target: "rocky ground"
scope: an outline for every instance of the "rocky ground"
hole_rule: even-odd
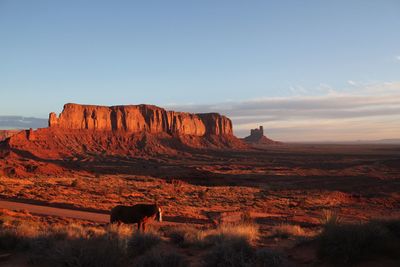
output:
[[[258,225],[260,230],[260,236],[255,246],[274,248],[294,255],[298,262],[312,262],[314,255],[304,259],[291,250],[298,243],[293,240],[273,237],[275,232],[289,231],[290,235],[306,237],[316,235],[321,229],[321,219],[327,211],[337,213],[343,222],[355,223],[376,218],[400,218],[400,147],[392,145],[281,145],[260,147],[249,150],[225,150],[199,149],[180,154],[151,156],[91,155],[49,162],[57,167],[57,172],[37,173],[23,177],[4,176],[0,178],[0,193],[3,198],[14,199],[41,204],[106,212],[115,205],[157,201],[164,207],[166,224],[190,225],[202,228],[213,228],[220,224],[238,221],[245,215]],[[24,160],[46,165],[50,160],[26,157]],[[16,157],[16,166],[22,158]]]

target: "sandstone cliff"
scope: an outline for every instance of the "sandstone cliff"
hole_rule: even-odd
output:
[[[72,104],[70,103],[65,105],[63,110],[59,117],[54,113],[50,113],[49,118],[49,127],[53,128],[72,129],[82,129],[112,131],[119,131],[135,133],[139,132],[158,133],[166,133],[174,135],[188,135],[195,136],[218,135],[232,135],[232,121],[226,117],[216,113],[194,114],[182,112],[166,111],[165,109],[151,105],[138,105],[116,106],[107,107],[107,106],[86,105]]]
[[[0,130],[0,141],[2,141],[16,134],[22,130]]]

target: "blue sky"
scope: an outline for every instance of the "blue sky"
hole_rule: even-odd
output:
[[[147,103],[190,111],[201,108],[224,113],[233,117],[236,133],[242,136],[251,128],[261,124],[277,139],[290,140],[388,138],[400,136],[400,129],[395,126],[398,116],[396,103],[381,102],[379,108],[388,111],[374,114],[378,107],[365,99],[389,96],[384,99],[397,99],[400,89],[400,2],[395,0],[376,1],[290,1],[23,1],[0,0],[0,115],[11,115],[45,117],[52,111],[60,112],[64,103],[70,102],[107,105]],[[301,106],[309,112],[298,119],[299,110],[281,106],[271,110],[271,101],[307,102],[309,98],[329,98],[324,103],[332,103],[339,96],[364,98],[365,104],[352,114],[365,112],[368,116],[341,117],[353,107],[332,108],[330,118],[314,116],[316,109],[308,109],[306,104]],[[245,116],[240,116],[244,103],[251,106],[260,99],[263,106]],[[333,135],[330,130],[321,135],[320,128],[327,124],[343,130]],[[388,121],[382,126],[390,131],[374,133],[374,122]],[[343,121],[351,119],[350,126],[364,120],[363,126],[350,128]],[[309,120],[315,120],[305,132]],[[364,136],[368,128],[372,134]]]

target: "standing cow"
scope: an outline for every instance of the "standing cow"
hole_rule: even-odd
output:
[[[160,223],[162,220],[162,211],[160,207],[156,204],[137,204],[132,206],[127,206],[119,205],[115,207],[111,210],[110,219],[110,223],[114,223],[137,224],[137,228],[139,232],[141,229],[144,233],[146,227],[146,223],[151,220],[158,220]]]

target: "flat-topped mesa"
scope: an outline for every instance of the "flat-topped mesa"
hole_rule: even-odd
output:
[[[64,105],[64,109],[58,118],[55,113],[50,113],[49,118],[49,127],[54,127],[66,129],[85,129],[111,131],[142,132],[155,133],[160,133],[164,132],[171,134],[200,136],[211,135],[233,135],[232,124],[230,119],[217,113],[212,113],[194,114],[182,112],[166,111],[165,109],[151,105],[137,105],[115,106],[108,107],[106,106],[86,105],[74,104],[70,103]]]

